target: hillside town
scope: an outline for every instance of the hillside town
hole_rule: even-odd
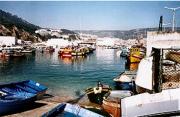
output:
[[[156,22],[160,24],[154,28],[140,28],[120,31],[114,30],[83,30],[72,30],[61,28],[43,28],[30,23],[23,19],[2,10],[0,10],[0,100],[0,116],[5,117],[73,117],[119,117],[174,116],[180,116],[180,36],[179,27],[175,26],[179,24],[178,19],[180,15],[175,14],[180,7],[175,7],[176,5],[172,8],[164,6],[165,2],[143,2],[143,6],[144,4],[159,8]],[[79,8],[87,4],[83,2],[73,3],[75,2],[56,2],[64,4],[71,4],[72,6],[67,8],[79,6]],[[31,2],[44,8],[44,6],[51,6],[57,9],[56,6],[46,2]],[[113,7],[120,9],[119,3],[125,3],[130,6],[135,4],[123,2],[110,2]],[[160,14],[165,10],[172,10],[172,19],[166,13],[165,17]],[[110,4],[100,2],[96,2],[92,5],[105,6]],[[164,25],[168,18],[172,20],[168,27]],[[158,3],[162,3],[164,8],[161,10]],[[24,4],[28,5],[27,3],[15,2],[17,4]],[[147,16],[148,10],[143,15],[144,17]],[[170,2],[179,5],[179,2]],[[67,12],[65,8],[61,12]],[[5,1],[1,3],[8,5]],[[143,10],[138,7],[139,12]],[[84,18],[79,18],[80,22]],[[103,9],[102,13],[107,10]],[[29,8],[33,8],[30,4]],[[150,8],[150,12],[154,14]],[[124,13],[124,16],[129,15]],[[118,26],[119,22],[116,25]]]

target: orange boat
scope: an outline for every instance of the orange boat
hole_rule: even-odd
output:
[[[103,98],[103,102],[102,106],[105,111],[109,113],[112,117],[121,117],[121,99],[123,99],[123,98],[131,96],[133,94],[129,91],[125,90],[115,90],[113,91],[112,91],[104,96]]]

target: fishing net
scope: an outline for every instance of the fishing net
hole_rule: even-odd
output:
[[[180,88],[180,49],[164,49],[162,50],[161,63],[161,67],[162,83],[162,89],[169,89],[176,88]]]

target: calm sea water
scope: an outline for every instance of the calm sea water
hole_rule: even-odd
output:
[[[25,80],[27,79],[31,79],[41,83],[45,85],[49,88],[48,93],[59,96],[67,96],[76,97],[76,92],[83,93],[84,89],[91,87],[96,85],[97,81],[101,81],[106,84],[109,84],[112,88],[114,85],[112,79],[125,70],[125,59],[120,57],[116,55],[117,50],[109,49],[97,48],[95,52],[91,54],[86,57],[71,58],[67,58],[61,59],[63,58],[58,57],[57,51],[52,54],[48,53],[36,53],[36,55],[28,55],[24,58],[18,59],[4,60],[0,60],[0,83]]]

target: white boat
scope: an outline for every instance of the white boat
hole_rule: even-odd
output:
[[[121,50],[122,51],[120,55],[122,57],[127,57],[129,53],[129,51],[127,47],[122,47]]]
[[[163,90],[162,92],[153,94],[148,93],[144,93],[128,97],[121,99],[121,111],[122,117],[130,117],[145,116],[166,115],[178,113],[180,113],[180,88],[176,88],[178,89],[173,89]]]
[[[152,116],[161,115],[166,116],[172,114],[172,113],[176,115],[176,114],[180,114],[180,88],[162,90],[161,92],[155,93],[147,93],[151,91],[152,92],[154,86],[152,70],[153,62],[153,58],[151,57],[146,58],[142,59],[139,65],[137,75],[135,81],[136,85],[147,90],[145,91],[147,92],[121,99],[121,112],[122,117],[128,117],[147,116]]]
[[[136,77],[136,71],[125,71],[125,72],[121,74],[112,80],[116,83],[116,88],[123,90],[133,90],[133,86],[134,86],[133,82],[135,77]]]
[[[20,52],[22,53],[32,53],[34,51],[29,49],[25,49]]]

